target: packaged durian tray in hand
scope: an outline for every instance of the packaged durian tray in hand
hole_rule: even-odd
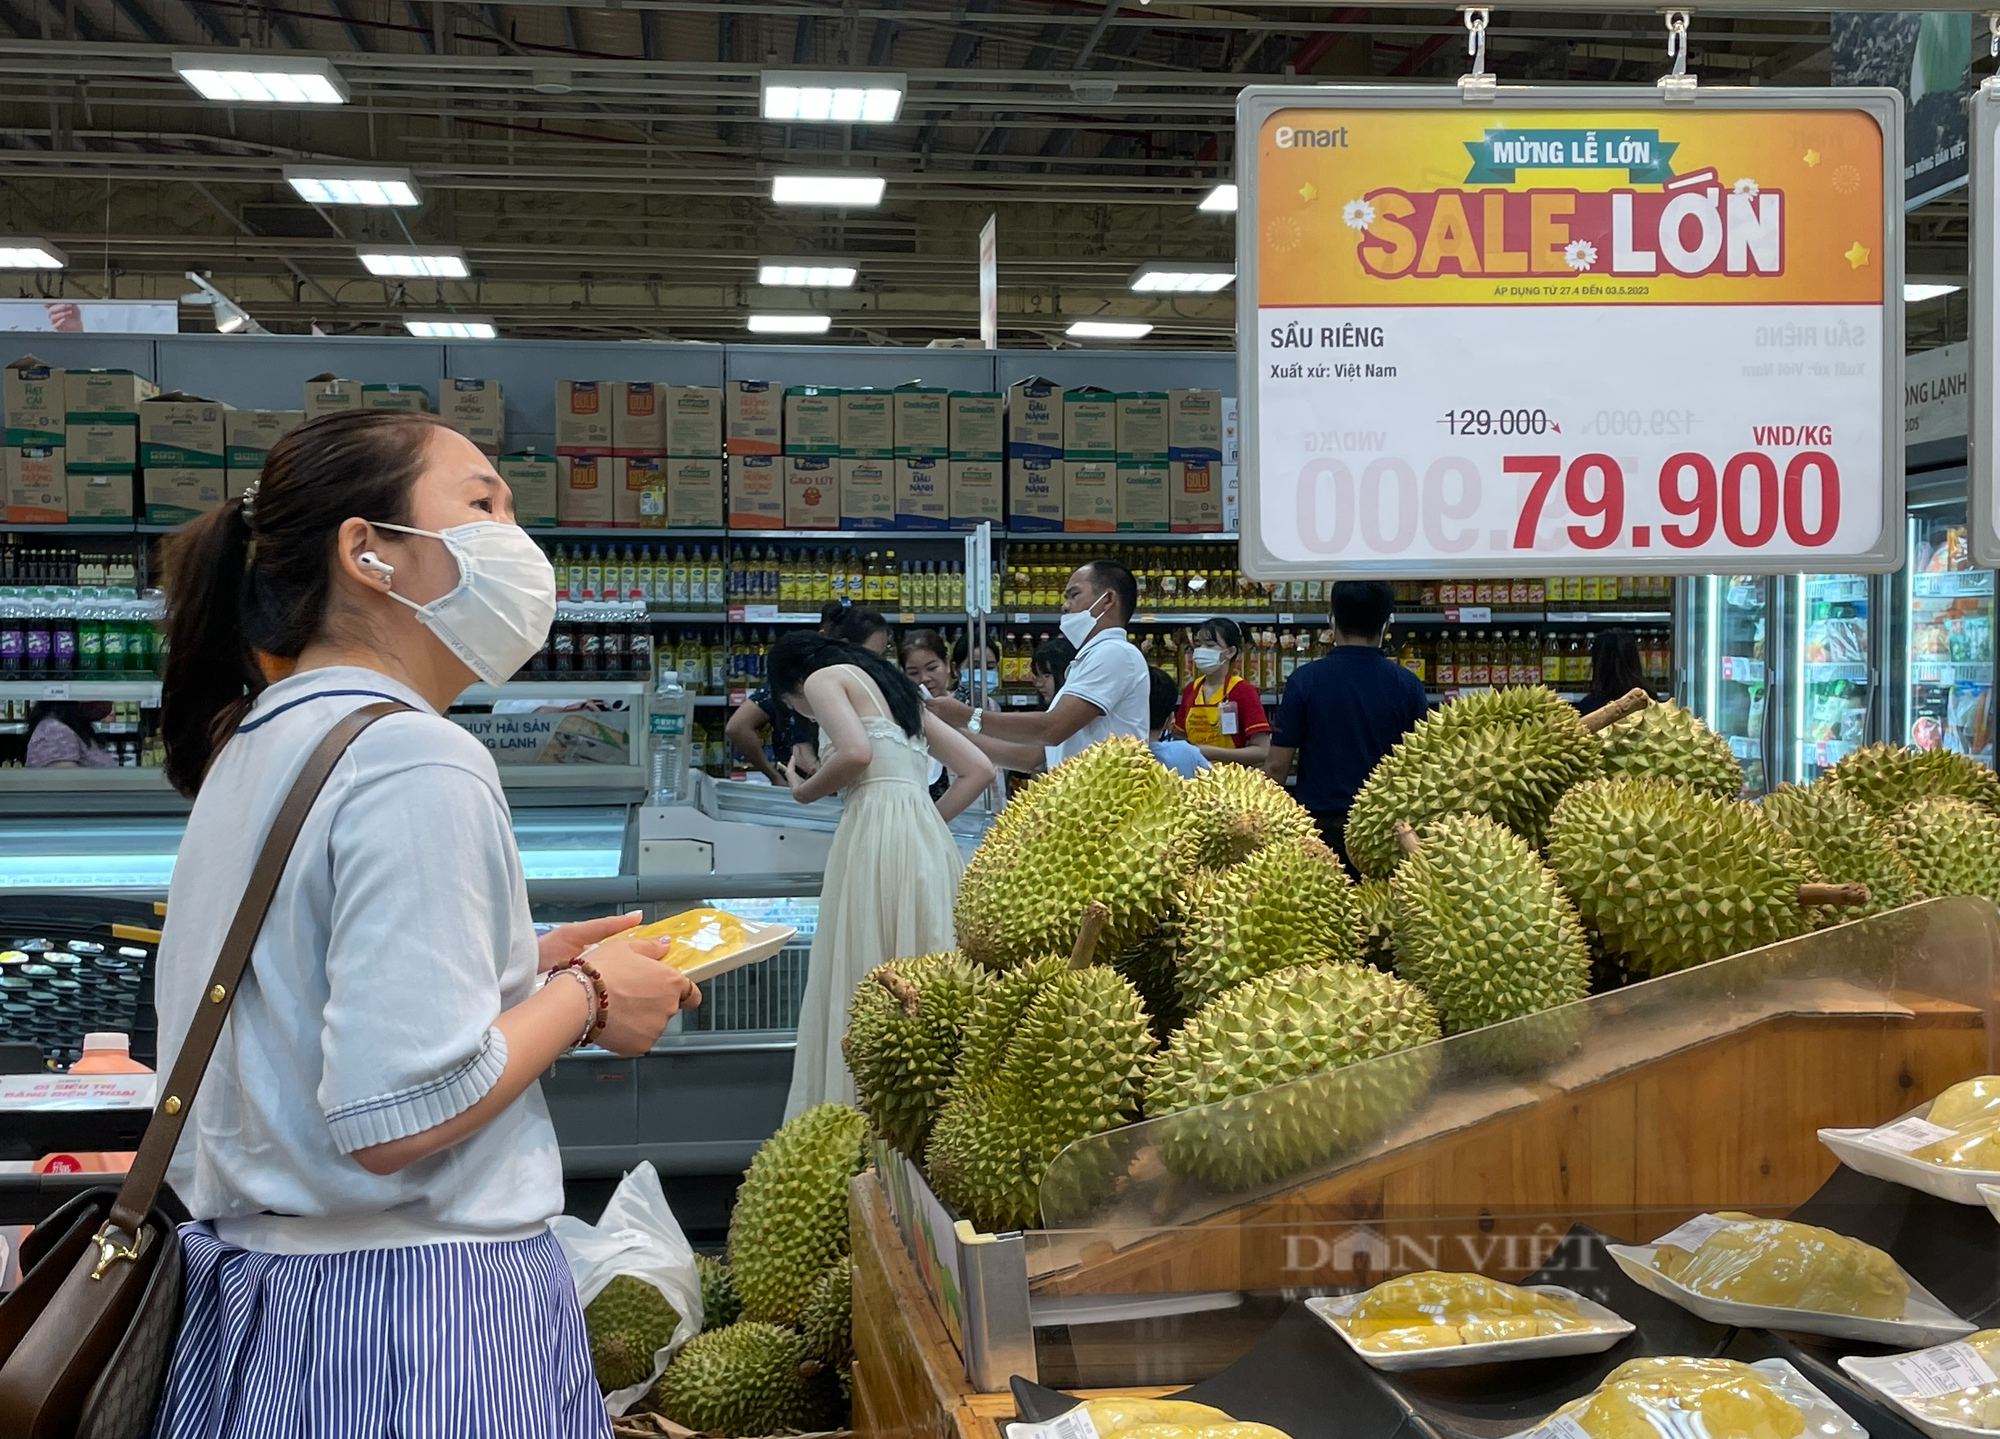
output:
[[[1011,1423],[1006,1427],[1007,1439],[1291,1439],[1285,1432],[1271,1426],[1238,1421],[1220,1409],[1198,1403],[1174,1399],[1102,1398],[1088,1400],[1044,1423]]]
[[[663,958],[698,983],[774,956],[798,934],[795,926],[747,919],[718,908],[695,908],[621,932],[615,939],[666,939],[672,943]]]
[[[1604,1352],[1634,1330],[1634,1326],[1611,1311],[1570,1290],[1556,1286],[1515,1286],[1477,1274],[1425,1271],[1388,1280],[1361,1294],[1307,1299],[1307,1308],[1336,1332],[1366,1365],[1387,1372],[1454,1367]]]
[[[2000,1329],[1989,1329],[1970,1335],[1966,1339],[1910,1353],[1866,1357],[1849,1355],[1840,1359],[1840,1367],[1863,1386],[1877,1394],[1933,1439],[1969,1439],[1974,1436],[2000,1437],[2000,1351]]]
[[[1909,1187],[1948,1201],[1976,1207],[1987,1202],[1979,1187],[2000,1185],[2000,1076],[1983,1076],[1954,1085],[1924,1107],[1889,1124],[1872,1129],[1819,1129],[1818,1138],[1848,1167],[1868,1176]]]
[[[1748,1364],[1722,1358],[1656,1357],[1632,1360],[1618,1367],[1589,1395],[1565,1405],[1541,1424],[1517,1434],[1512,1439],[1660,1439],[1663,1435],[1695,1439],[1869,1439],[1866,1431],[1786,1360],[1770,1359]]]
[[[1622,1271],[1635,1282],[1709,1322],[1736,1327],[1774,1329],[1889,1345],[1932,1344],[1961,1338],[1975,1329],[1950,1311],[1881,1250],[1833,1231],[1791,1221],[1726,1212],[1697,1216],[1646,1246],[1607,1245]]]

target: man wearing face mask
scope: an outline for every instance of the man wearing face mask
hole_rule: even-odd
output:
[[[1146,740],[1150,728],[1150,680],[1145,659],[1129,639],[1125,626],[1136,606],[1137,585],[1130,571],[1114,561],[1098,559],[1074,570],[1065,589],[1060,628],[1078,651],[1047,711],[1010,713],[977,709],[948,697],[928,701],[934,715],[967,731],[990,759],[1021,773],[1055,765],[1113,734]]]

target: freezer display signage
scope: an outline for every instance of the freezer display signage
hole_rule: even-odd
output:
[[[1902,563],[1901,98],[1893,90],[1709,91],[1672,103],[1658,94],[1504,87],[1485,104],[1437,88],[1251,87],[1239,100],[1238,347],[1243,403],[1244,565],[1258,579],[1359,570],[1408,577],[1496,574],[1888,571]]]
[[[1980,567],[2000,569],[2000,484],[1996,484],[1996,372],[2000,372],[2000,305],[1996,304],[1995,248],[2000,242],[1995,210],[2000,201],[2000,99],[1984,85],[1975,92],[1970,107],[1971,148],[1970,223],[1969,388],[1970,432],[1969,457],[1970,522],[1973,561]]]

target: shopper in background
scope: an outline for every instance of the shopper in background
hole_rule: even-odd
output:
[[[731,713],[724,724],[725,740],[771,783],[781,787],[787,783],[782,769],[796,758],[806,774],[816,765],[817,730],[811,721],[788,709],[768,681],[756,687]],[[866,649],[879,656],[886,652],[890,636],[886,618],[874,609],[855,607],[842,599],[822,604],[819,633]],[[771,736],[768,755],[759,734],[768,724]]]
[[[793,765],[786,772],[793,796],[802,804],[841,791],[845,805],[828,854],[800,1017],[787,1119],[821,1102],[855,1103],[855,1089],[840,1048],[852,995],[871,970],[891,958],[937,952],[954,947],[952,912],[963,861],[947,823],[993,781],[994,767],[966,738],[925,712],[915,685],[899,670],[868,650],[808,632],[786,635],[769,655],[770,683],[788,706],[816,722],[824,739],[820,763],[810,776]],[[933,804],[925,790],[933,754],[955,778],[943,798]]]
[[[1057,763],[1117,733],[1144,740],[1150,727],[1148,666],[1124,628],[1137,603],[1137,584],[1130,571],[1114,561],[1100,560],[1082,565],[1070,575],[1063,598],[1062,635],[1078,648],[1048,711],[1007,713],[971,706],[954,698],[930,701],[932,713],[971,734],[976,744],[996,762],[1024,774]]]
[[[1422,681],[1382,652],[1382,637],[1393,611],[1392,589],[1386,582],[1340,581],[1332,586],[1331,603],[1334,644],[1323,657],[1298,668],[1286,682],[1265,771],[1281,784],[1290,776],[1296,756],[1299,772],[1294,796],[1314,817],[1324,841],[1347,861],[1342,841],[1346,819],[1355,795],[1375,765],[1425,714],[1426,699]]]
[[[1198,747],[1186,740],[1172,737],[1168,730],[1181,700],[1180,691],[1172,675],[1159,667],[1149,668],[1151,726],[1148,737],[1149,748],[1158,761],[1185,779],[1210,766],[1210,762]]]
[[[1198,674],[1180,695],[1172,729],[1196,747],[1207,761],[1262,766],[1268,757],[1271,730],[1257,686],[1238,676],[1235,665],[1241,653],[1242,633],[1235,621],[1219,617],[1202,624],[1193,633],[1193,662]]]
[[[1622,697],[1635,688],[1651,691],[1646,679],[1641,655],[1633,631],[1621,626],[1615,626],[1598,632],[1592,645],[1591,658],[1592,669],[1589,690],[1576,705],[1583,713],[1588,714]]]
[[[969,632],[954,642],[952,649],[952,664],[959,677],[958,683],[952,688],[951,696],[962,704],[972,705],[976,691],[975,682],[982,667],[984,671],[984,694],[991,698],[1001,687],[1000,657],[998,651],[990,641],[981,647],[981,664],[977,666],[971,663],[970,637]]]
[[[98,738],[93,721],[109,717],[110,705],[106,702],[41,701],[32,707],[27,717],[28,739],[24,763],[26,768],[117,767],[118,759]]]
[[[953,673],[950,660],[951,648],[940,634],[932,629],[916,629],[904,632],[899,649],[900,662],[905,676],[918,686],[921,698],[950,693],[953,687]]]
[[[675,1012],[700,997],[656,942],[614,939],[638,914],[564,926],[538,939],[493,755],[442,713],[470,683],[503,683],[545,640],[556,605],[550,562],[514,522],[508,488],[478,448],[429,414],[366,410],[318,419],[281,438],[249,493],[190,523],[170,543],[162,714],[167,776],[192,801],[156,965],[160,1071],[171,1071],[274,816],[305,759],[336,722],[372,701],[404,704],[352,743],[312,808],[272,902],[168,1177],[195,1221],[182,1228],[186,1296],[156,1439],[315,1434],[441,1439],[477,1431],[545,1439],[607,1439],[609,1430],[571,1275],[545,1223],[565,1205],[558,1143],[537,1082],[558,1057],[587,1038],[627,1056],[646,1052]],[[265,668],[296,660],[289,677],[268,683]]]
[[[890,638],[889,626],[883,614],[873,608],[854,605],[845,599],[823,603],[821,610],[820,632],[828,637],[869,650],[878,656],[886,653]]]
[[[1076,657],[1076,648],[1066,639],[1059,636],[1040,643],[1032,654],[1030,663],[1031,681],[1045,710],[1053,703],[1055,693],[1062,688],[1069,667]]]

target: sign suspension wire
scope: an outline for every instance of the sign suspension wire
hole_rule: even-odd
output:
[[[1684,10],[1669,10],[1664,12],[1668,31],[1667,54],[1672,62],[1672,69],[1656,82],[1668,99],[1692,99],[1698,83],[1698,77],[1687,72],[1688,54],[1688,34],[1691,12]]]
[[[1470,72],[1459,77],[1457,82],[1466,101],[1492,101],[1497,89],[1497,77],[1487,72],[1485,67],[1490,8],[1463,7],[1462,13],[1467,33],[1467,51],[1473,63]]]

